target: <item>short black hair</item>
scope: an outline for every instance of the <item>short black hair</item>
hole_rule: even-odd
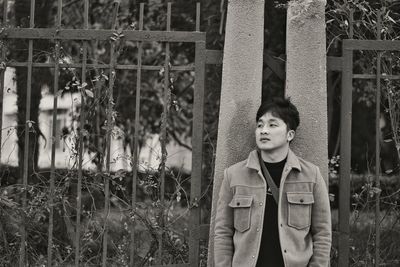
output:
[[[271,112],[271,114],[283,120],[286,124],[289,130],[296,130],[300,122],[300,118],[299,113],[295,105],[291,102],[289,98],[275,97],[263,102],[260,106],[257,112],[256,118],[256,122],[265,114],[268,112]]]

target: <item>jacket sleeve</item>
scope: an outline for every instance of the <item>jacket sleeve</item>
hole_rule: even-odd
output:
[[[314,190],[314,202],[312,210],[312,215],[311,232],[313,240],[313,255],[309,263],[309,267],[316,267],[329,266],[330,258],[331,243],[332,239],[331,222],[331,216],[327,186],[317,166],[316,175],[316,182]]]
[[[228,205],[232,198],[232,193],[229,180],[226,169],[224,170],[224,176],[220,190],[218,199],[217,203],[217,207],[215,221],[214,251],[214,261],[215,267],[230,267],[232,264],[232,259],[234,250],[233,243],[233,235],[234,231],[233,224],[233,213],[232,209]]]

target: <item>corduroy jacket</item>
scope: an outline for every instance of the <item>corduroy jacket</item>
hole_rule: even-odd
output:
[[[278,215],[278,226],[279,236],[285,267],[320,266],[329,266],[331,242],[331,216],[327,186],[317,166],[298,157],[289,149],[279,188]],[[268,212],[264,207],[266,199],[266,182],[263,176],[256,151],[254,149],[249,155],[248,159],[231,166],[225,170],[217,204],[215,223],[214,250],[214,266],[219,267],[251,267],[256,265],[261,242],[263,221]]]

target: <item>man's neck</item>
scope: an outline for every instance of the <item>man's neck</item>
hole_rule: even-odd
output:
[[[279,162],[283,160],[287,157],[289,149],[289,146],[288,146],[283,149],[273,151],[269,151],[261,150],[261,156],[264,162],[274,163]]]

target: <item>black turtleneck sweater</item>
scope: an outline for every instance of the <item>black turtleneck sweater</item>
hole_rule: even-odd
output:
[[[279,240],[278,217],[278,207],[270,191],[268,193],[268,185],[267,188],[267,194],[265,207],[264,220],[261,244],[256,267],[284,267],[284,263],[282,255],[281,248]],[[265,162],[264,163],[270,175],[279,189],[282,174],[286,161],[286,157],[283,161],[275,163],[271,163]]]

